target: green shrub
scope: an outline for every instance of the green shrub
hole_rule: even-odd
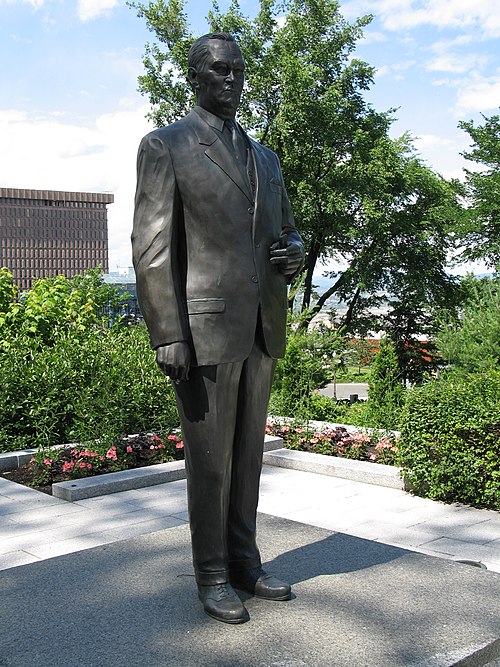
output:
[[[386,429],[398,429],[402,407],[404,403],[405,391],[402,385],[397,355],[393,344],[382,338],[380,350],[375,356],[369,378],[369,397],[364,415],[365,425],[370,427]]]
[[[147,333],[144,326],[123,327],[113,314],[119,311],[123,297],[115,287],[104,284],[101,272],[96,269],[70,279],[60,276],[37,280],[31,290],[20,300],[16,300],[17,292],[10,273],[3,268],[0,272],[0,451],[9,451],[27,447],[43,448],[68,442],[87,442],[99,440],[102,446],[128,434],[144,431],[167,433],[178,424],[173,389],[157,368],[154,354],[150,349]]]
[[[121,436],[142,431],[168,432],[178,424],[178,420],[172,386],[157,369],[154,354],[150,349],[146,329],[140,325],[128,328],[105,329],[88,326],[83,332],[72,328],[59,330],[53,335],[52,345],[36,344],[26,336],[17,337],[7,352],[0,352],[0,451],[9,451],[27,447],[46,447],[67,442],[88,442],[98,439],[110,442]]]
[[[467,372],[475,372],[500,368],[500,280],[487,278],[480,279],[469,277],[463,281],[468,293],[465,306],[460,318],[447,321],[439,333],[437,340],[437,347],[444,361]]]
[[[464,376],[452,374],[409,391],[402,419],[402,433],[400,443],[400,454],[404,475],[410,490],[419,495],[448,502],[458,502],[500,510],[500,371],[491,371],[487,373]]]

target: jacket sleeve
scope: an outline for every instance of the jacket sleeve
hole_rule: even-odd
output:
[[[169,150],[158,130],[146,135],[139,146],[137,165],[137,183],[132,240],[133,262],[136,274],[138,301],[150,335],[151,346],[155,348],[170,343],[189,339],[189,330],[184,290],[185,264],[183,246],[183,228],[182,209]]]
[[[305,251],[302,238],[300,234],[296,228],[291,206],[285,186],[281,169],[281,166],[279,166],[282,183],[282,232],[286,233],[288,243],[294,243],[300,247],[302,255],[302,262],[300,267],[293,275],[288,277],[288,283],[291,283],[295,277],[299,274],[303,267],[304,261]]]

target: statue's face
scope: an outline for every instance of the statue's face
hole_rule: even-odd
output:
[[[236,43],[215,39],[208,41],[207,46],[210,54],[197,69],[191,69],[189,73],[191,82],[196,92],[198,105],[216,115],[225,119],[234,118],[241,97],[244,81],[245,64],[240,50]]]

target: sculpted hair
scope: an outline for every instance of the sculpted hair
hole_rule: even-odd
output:
[[[206,44],[211,40],[221,40],[236,43],[234,36],[229,33],[221,32],[219,33],[210,33],[202,36],[193,43],[188,53],[188,68],[198,69],[199,67],[209,55],[209,51]]]

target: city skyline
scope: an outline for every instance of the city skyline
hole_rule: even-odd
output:
[[[115,193],[115,204],[109,209],[109,271],[131,265],[130,241],[135,185],[135,161],[138,142],[152,126],[145,119],[150,104],[137,93],[137,76],[142,73],[142,57],[145,42],[153,38],[135,11],[119,0],[36,0],[0,2],[1,34],[0,52],[4,63],[4,85],[0,94],[0,143],[2,150],[0,187]],[[465,161],[459,155],[471,144],[468,135],[456,126],[461,119],[481,122],[481,112],[488,116],[498,113],[500,102],[500,7],[487,0],[464,4],[459,0],[354,0],[341,4],[341,11],[349,21],[368,12],[375,15],[354,55],[377,68],[374,83],[364,97],[379,111],[396,108],[392,137],[407,132],[414,136],[417,152],[428,165],[446,177],[462,177]],[[210,5],[193,0],[187,4],[188,19],[195,35],[208,31],[204,18]],[[242,12],[252,16],[258,11],[256,1],[241,2]]]

